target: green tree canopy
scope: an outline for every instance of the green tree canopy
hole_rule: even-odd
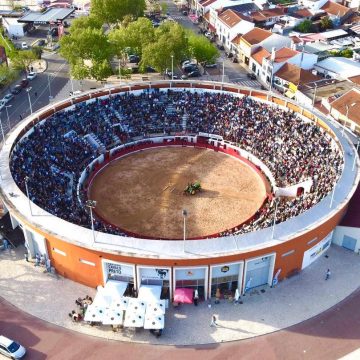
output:
[[[140,18],[135,21],[130,23],[126,28],[122,27],[117,29],[113,29],[109,34],[109,40],[113,45],[115,53],[119,56],[123,54],[126,48],[131,48],[136,54],[141,55],[144,47],[153,42],[155,38],[155,34],[154,29],[150,20],[145,18]]]
[[[333,28],[333,23],[331,19],[330,20],[329,16],[326,16],[322,18],[320,22],[320,26],[322,30],[330,29]]]
[[[0,85],[2,86],[7,84],[15,80],[18,72],[12,68],[7,66],[6,64],[1,64],[0,67]]]
[[[94,16],[89,15],[91,16],[84,16],[77,18],[73,20],[69,29],[69,33],[74,33],[88,28],[97,29],[101,29],[103,24],[99,19]]]
[[[144,11],[146,8],[145,0],[91,0],[91,15],[98,19],[103,23],[110,24],[115,24],[122,21],[126,15],[131,15],[135,19],[143,15]]]
[[[219,56],[219,51],[206,37],[197,35],[189,31],[188,41],[189,45],[189,49],[190,55],[200,63],[214,63]]]
[[[143,55],[141,65],[145,66],[149,65],[154,67],[158,72],[164,72],[166,68],[171,68],[172,56],[175,64],[179,63],[182,59],[188,55],[188,40],[187,35],[183,27],[177,23],[173,22],[167,22],[160,25],[155,31],[155,41],[147,45],[143,50]]]
[[[86,28],[73,33],[69,35],[62,37],[60,41],[60,53],[70,64],[72,76],[77,79],[81,79],[85,77],[90,77],[99,80],[103,80],[111,74],[111,70],[110,61],[113,56],[113,49],[105,33],[100,29]]]
[[[12,55],[11,62],[12,67],[16,70],[20,70],[20,71],[24,70],[29,71],[29,67],[31,63],[37,59],[38,59],[37,54],[31,50],[20,50],[22,51],[17,51]]]
[[[313,25],[311,21],[309,20],[305,20],[295,27],[295,31],[296,30],[303,33],[307,33],[312,31]]]

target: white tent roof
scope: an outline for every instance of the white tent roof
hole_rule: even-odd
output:
[[[337,74],[341,77],[345,79],[352,76],[360,75],[360,63],[347,58],[341,57],[330,57],[326,59],[319,62],[315,64],[315,68],[318,67]]]

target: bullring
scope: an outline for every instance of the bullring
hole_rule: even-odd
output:
[[[352,170],[355,153],[353,147],[334,125],[289,101],[266,93],[231,86],[198,82],[160,83],[144,84],[93,92],[72,100],[68,100],[44,109],[27,119],[12,132],[1,153],[2,177],[2,195],[5,206],[11,214],[12,221],[21,224],[31,254],[37,251],[46,252],[59,273],[74,280],[93,286],[103,283],[110,277],[125,279],[136,288],[143,283],[161,283],[164,288],[164,296],[171,298],[174,288],[183,286],[199,287],[202,296],[207,299],[217,286],[233,290],[237,287],[243,292],[249,278],[254,278],[252,286],[271,284],[274,274],[280,272],[280,277],[284,277],[307,266],[330,245],[331,232],[341,218],[358,182],[357,166]],[[156,147],[168,142],[177,147],[192,145],[243,157],[259,168],[273,187],[272,195],[268,200],[266,213],[271,214],[268,218],[262,214],[239,229],[225,229],[215,237],[200,240],[170,241],[133,237],[100,223],[94,240],[91,230],[52,215],[49,207],[45,211],[36,205],[37,200],[30,188],[30,196],[35,203],[28,204],[24,191],[24,176],[16,177],[16,164],[10,173],[9,160],[22,146],[21,138],[34,128],[35,124],[57,113],[56,117],[66,116],[58,111],[68,108],[76,114],[75,103],[83,104],[87,100],[88,106],[80,105],[80,114],[90,118],[91,101],[100,97],[98,109],[105,109],[105,120],[96,127],[92,122],[85,135],[81,129],[67,129],[64,140],[69,145],[69,156],[74,155],[71,144],[82,144],[90,154],[91,140],[100,137],[104,150],[95,151],[89,156],[75,158],[68,165],[74,176],[64,184],[79,179],[76,189],[72,194],[72,200],[83,204],[86,199],[86,179],[103,164],[118,153],[144,146]],[[293,111],[302,122],[299,126],[309,132],[310,136],[319,137],[325,159],[331,157],[328,167],[315,176],[311,183],[305,181],[314,174],[305,174],[310,165],[305,162],[292,167],[295,173],[288,177],[273,164],[277,161],[269,158],[270,153],[261,153],[261,142],[257,142],[257,147],[251,147],[240,126],[234,132],[233,121],[220,122],[215,118],[211,125],[204,128],[202,121],[196,122],[196,117],[182,111],[187,104],[197,98],[204,104],[212,96],[217,96],[224,102],[219,110],[213,108],[213,114],[228,113],[234,110],[232,102],[249,101],[248,108],[259,109],[266,114],[265,107],[272,106],[289,118]],[[113,119],[109,118],[109,111],[114,107],[107,104],[107,96],[122,93],[127,97],[141,94],[160,94],[165,97],[169,88],[179,99],[179,109],[169,106],[162,108],[163,100],[153,103],[147,114],[152,114],[155,108],[163,117],[143,119],[133,127],[132,117],[137,116],[125,104]],[[274,198],[279,195],[298,195],[310,192],[315,180],[318,184],[323,181],[325,188],[319,196],[315,196],[300,209],[295,200],[290,205],[290,216],[281,219],[283,204],[279,204],[279,210],[274,205]],[[109,136],[112,125],[119,126],[118,138],[121,142],[112,147],[114,139]],[[284,146],[284,141],[277,131],[266,133],[268,137],[278,134],[272,145],[280,148]],[[55,163],[53,168],[46,170],[61,176],[63,163]],[[130,102],[132,108],[136,110],[141,108],[137,98]],[[294,132],[291,140],[285,130],[286,141],[295,141],[300,129]],[[279,130],[285,118],[276,118],[270,123],[279,122]],[[333,177],[327,182],[321,176],[325,173]],[[79,222],[89,227],[88,216]],[[77,164],[77,159],[81,160],[82,168],[71,168]],[[91,133],[95,134],[85,143],[84,137]],[[198,106],[198,116],[202,117],[202,106]],[[305,124],[315,120],[316,128]],[[80,116],[75,116],[74,123],[79,123]],[[116,97],[114,101],[121,103],[121,97]],[[251,130],[255,134],[260,134],[257,128]],[[183,103],[182,94],[189,98]],[[59,189],[68,188],[60,183]],[[25,176],[35,177],[34,172]],[[239,138],[247,140],[238,143]],[[272,226],[274,218],[277,225]],[[188,115],[179,117],[175,114]],[[288,157],[299,155],[295,153]]]

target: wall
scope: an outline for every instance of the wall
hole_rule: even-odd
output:
[[[360,251],[360,230],[359,228],[343,226],[337,226],[335,229],[332,242],[337,245],[342,246],[343,244],[344,236],[348,236],[357,240],[357,242],[355,248],[355,252],[359,253]]]

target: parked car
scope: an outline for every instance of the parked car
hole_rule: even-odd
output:
[[[22,86],[19,84],[15,86],[11,91],[11,93],[15,95],[20,93],[22,90]]]
[[[184,74],[184,75],[181,76],[181,79],[184,80],[188,79],[188,76]]]
[[[234,56],[232,59],[233,64],[234,63],[238,63],[239,62],[237,58],[237,57]]]
[[[189,15],[188,14],[188,12],[184,10],[183,12],[182,10],[182,14],[185,16]]]
[[[21,49],[28,49],[28,46],[26,42],[22,42],[21,45]]]
[[[149,73],[153,73],[157,72],[156,69],[150,66],[147,66],[145,69],[146,72]]]
[[[0,336],[0,353],[10,358],[15,359],[19,359],[23,358],[26,353],[26,349],[21,345],[14,341],[4,336]]]
[[[222,44],[218,44],[217,47],[219,50],[224,50],[225,49],[223,45]]]
[[[129,63],[139,63],[140,61],[140,57],[137,55],[129,55],[128,58]]]
[[[212,38],[212,33],[211,32],[207,32],[203,35],[205,35],[205,37],[210,38]]]
[[[199,70],[196,64],[190,64],[186,65],[184,68],[183,66],[183,71],[187,73],[189,73],[193,71]]]
[[[22,79],[20,83],[20,85],[22,88],[26,88],[28,86],[29,82],[27,79]]]
[[[0,102],[0,111],[4,109],[6,105],[6,104],[2,99]]]
[[[33,72],[29,72],[27,76],[27,79],[31,81],[32,80],[36,78],[37,74],[38,73]]]
[[[44,39],[40,39],[38,42],[38,46],[44,46],[45,44],[45,40]]]
[[[253,80],[256,80],[256,75],[252,73],[248,73],[247,76],[249,78]]]
[[[188,66],[191,65],[197,65],[191,60],[186,60],[182,62],[182,69],[183,69]]]
[[[9,103],[14,97],[14,95],[10,93],[8,94],[6,94],[2,100],[1,101],[1,102],[5,102],[5,104]]]
[[[233,56],[234,55],[230,52],[225,52],[225,54],[228,58],[232,58]]]
[[[201,75],[200,71],[199,70],[195,70],[189,73],[188,74],[187,76],[190,77],[200,77]]]
[[[211,64],[205,64],[205,68],[217,68],[217,63],[213,63]]]

